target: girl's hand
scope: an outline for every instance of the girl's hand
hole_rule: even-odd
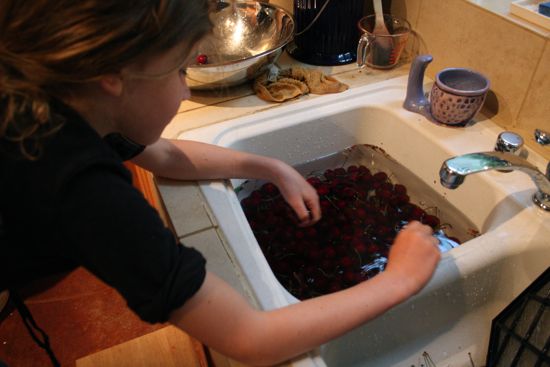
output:
[[[301,226],[310,226],[317,222],[321,217],[319,198],[316,191],[295,169],[281,161],[280,160],[277,169],[277,174],[273,181],[283,196],[286,201],[296,213]]]
[[[410,296],[418,292],[430,279],[435,269],[440,258],[440,252],[438,246],[438,241],[433,235],[431,227],[422,224],[416,221],[411,222],[399,232],[390,250],[387,267],[385,272],[390,273],[399,278],[400,282],[404,286],[403,290],[406,296]]]

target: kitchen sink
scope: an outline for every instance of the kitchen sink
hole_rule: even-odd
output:
[[[185,132],[178,138],[201,141],[278,158],[296,167],[358,144],[366,144],[380,148],[394,160],[411,171],[438,196],[465,216],[482,234],[445,253],[432,279],[419,294],[374,320],[291,362],[295,366],[420,366],[430,360],[439,366],[471,366],[471,360],[478,366],[484,365],[489,339],[492,319],[550,265],[550,214],[534,206],[530,199],[536,188],[528,176],[520,172],[490,172],[469,176],[457,190],[445,189],[439,182],[439,170],[443,161],[451,157],[467,153],[493,150],[500,128],[481,114],[474,123],[462,128],[437,125],[418,115],[402,108],[408,78],[400,77],[382,82],[352,89],[343,93],[299,100],[259,113]],[[214,215],[224,238],[225,251],[245,277],[256,303],[263,309],[273,309],[299,301],[283,288],[271,270],[245,217],[234,189],[242,185],[244,180],[201,182],[200,188]],[[527,148],[527,159],[542,171],[546,168],[544,159]]]

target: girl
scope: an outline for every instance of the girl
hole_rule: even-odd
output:
[[[305,352],[366,322],[418,292],[429,280],[439,259],[437,243],[429,227],[413,222],[398,235],[390,253],[386,271],[352,288],[272,311],[255,310],[222,280],[205,271],[205,260],[197,251],[177,243],[156,212],[132,185],[123,161],[128,159],[160,176],[184,180],[211,179],[239,177],[264,179],[275,183],[304,226],[314,224],[321,216],[317,193],[296,171],[281,161],[190,141],[170,141],[159,137],[177,111],[179,104],[191,95],[185,83],[185,68],[193,58],[193,48],[210,29],[208,0],[146,0],[124,1],[94,0],[2,0],[0,5],[0,176],[1,250],[3,261],[0,277],[0,288],[13,287],[35,278],[84,266],[123,295],[131,309],[150,323],[169,321],[204,343],[230,357],[254,365],[275,364]]]

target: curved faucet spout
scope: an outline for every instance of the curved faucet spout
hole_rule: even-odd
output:
[[[550,211],[550,172],[542,173],[533,165],[524,159],[510,153],[492,151],[490,152],[472,153],[459,156],[448,159],[442,164],[440,171],[440,181],[443,186],[450,189],[454,189],[461,185],[466,175],[493,170],[519,170],[528,174],[539,190],[533,195],[533,201],[540,207],[546,210]]]

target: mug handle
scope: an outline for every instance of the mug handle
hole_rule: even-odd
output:
[[[358,43],[357,52],[357,63],[358,67],[364,67],[366,64],[366,59],[369,52],[369,50],[373,43],[375,39],[375,36],[367,33],[364,33],[360,38]]]

